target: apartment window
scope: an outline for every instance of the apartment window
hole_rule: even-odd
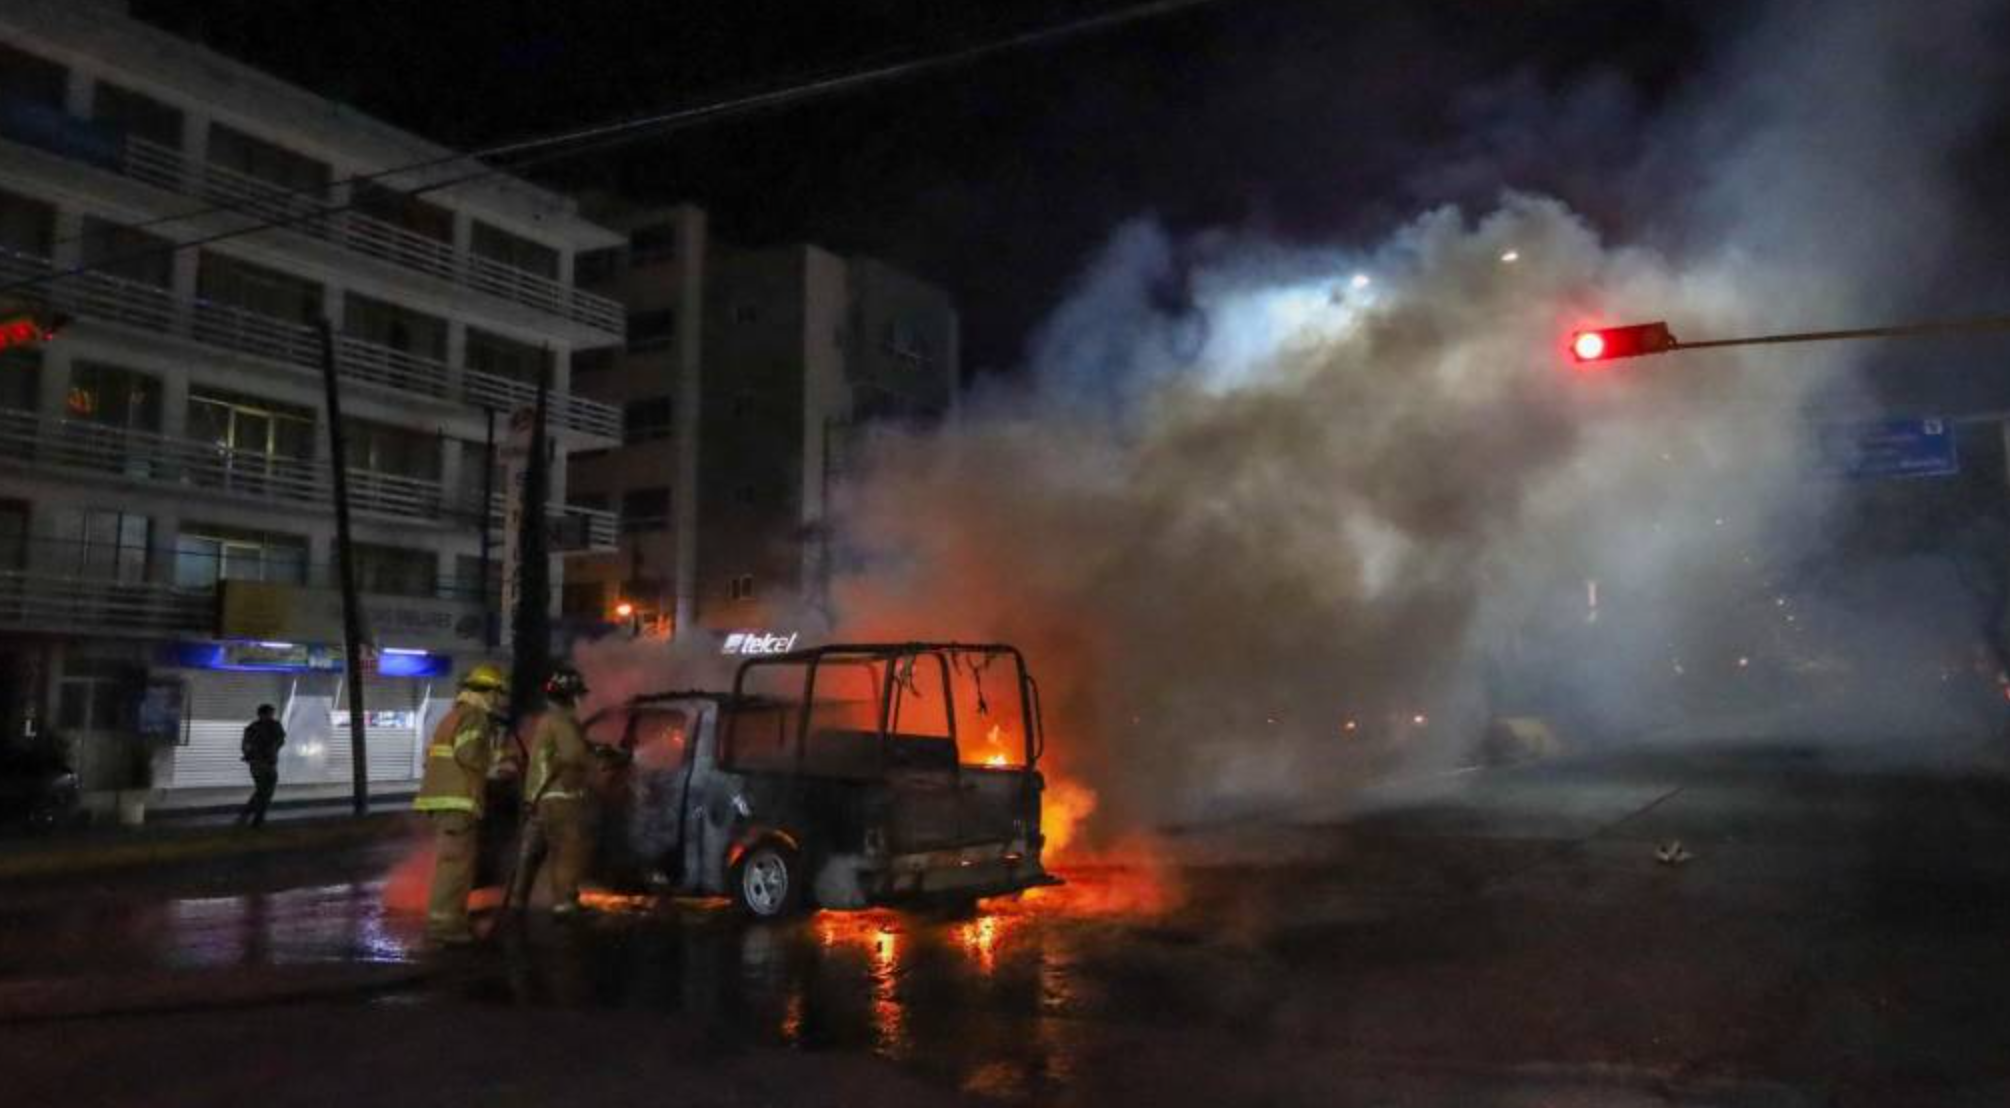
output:
[[[629,311],[627,318],[627,350],[638,351],[665,346],[675,341],[676,333],[676,319],[674,309],[655,309],[639,311]]]
[[[325,199],[331,176],[329,167],[324,163],[220,123],[211,123],[208,150],[208,163],[250,177],[284,191],[300,193],[315,199]]]
[[[502,565],[500,556],[494,556],[489,559],[485,581],[481,557],[476,555],[460,554],[455,557],[455,574],[451,593],[458,598],[472,600],[500,596],[502,583]]]
[[[579,252],[575,258],[575,283],[582,286],[593,286],[602,285],[617,278],[625,267],[626,251],[619,246]]]
[[[143,684],[143,670],[119,659],[71,657],[65,659],[58,692],[57,727],[67,731],[129,731],[136,725]]]
[[[344,334],[403,353],[443,363],[447,354],[447,323],[443,320],[399,305],[348,292],[345,296]]]
[[[183,115],[181,111],[145,95],[101,80],[94,91],[92,112],[94,120],[125,136],[137,138],[176,151],[182,146]]]
[[[559,251],[481,221],[475,221],[472,228],[471,247],[475,254],[520,271],[555,280],[559,274]]]
[[[45,259],[49,257],[53,248],[55,213],[52,205],[0,190],[0,247],[10,252]]]
[[[66,71],[62,65],[32,55],[9,46],[0,45],[0,98],[15,104],[28,104],[61,110],[65,103]]]
[[[733,323],[739,325],[750,325],[759,321],[759,306],[753,303],[743,302],[732,305],[731,318]]]
[[[27,567],[29,534],[30,506],[25,500],[0,500],[0,570],[19,571]]]
[[[308,549],[305,537],[249,530],[196,522],[184,523],[176,541],[174,576],[177,585],[194,588],[210,587],[225,579],[303,584],[307,580]]]
[[[670,397],[656,397],[627,402],[623,408],[623,442],[628,445],[668,438],[673,432],[673,405]]]
[[[605,619],[608,613],[605,582],[570,582],[563,585],[561,593],[561,611],[563,616],[571,619],[597,622]]]
[[[324,301],[322,286],[316,282],[205,250],[200,259],[198,289],[200,298],[214,303],[249,311],[302,325],[312,324],[320,318]]]
[[[378,220],[442,243],[451,244],[454,236],[454,216],[452,211],[396,189],[365,181],[352,184],[351,203],[355,210]]]
[[[759,500],[757,487],[751,483],[742,483],[736,487],[734,494],[735,502],[742,506],[755,506]]]
[[[352,469],[432,481],[440,479],[442,463],[440,441],[436,435],[388,424],[352,418],[345,421],[347,458]]]
[[[73,419],[102,426],[150,432],[160,429],[162,390],[159,379],[131,370],[95,362],[78,362],[73,367],[66,408]]]
[[[41,350],[30,347],[16,347],[0,352],[0,410],[31,412],[38,409],[40,401]]]
[[[138,583],[147,580],[151,520],[145,515],[115,510],[93,509],[66,509],[58,513],[54,531],[64,565],[85,578],[123,583]]]
[[[384,595],[413,596],[435,596],[438,590],[438,557],[430,551],[356,542],[353,547],[357,586],[361,591]]]
[[[607,494],[596,492],[571,492],[568,497],[572,506],[581,509],[596,511],[609,511],[609,498]]]
[[[172,242],[165,238],[93,216],[86,216],[82,224],[81,259],[86,267],[159,289],[169,289],[172,284]]]
[[[641,263],[675,258],[677,251],[677,236],[674,222],[646,226],[633,231],[630,237],[630,255],[636,263]]]
[[[535,385],[551,362],[550,350],[508,339],[470,326],[467,330],[466,352],[467,368],[476,371]]]
[[[629,534],[663,530],[670,525],[671,493],[667,486],[631,490],[623,494],[620,515],[620,531]]]
[[[751,600],[754,596],[754,577],[750,574],[742,574],[729,579],[729,595],[731,600]]]
[[[236,455],[254,455],[267,458],[306,460],[314,458],[317,413],[314,409],[199,385],[190,391],[187,413],[188,436]]]
[[[571,356],[571,367],[573,378],[576,384],[581,378],[602,374],[616,366],[619,352],[617,347],[599,347],[594,349],[574,351]]]

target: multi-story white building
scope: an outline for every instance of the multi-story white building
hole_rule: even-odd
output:
[[[574,258],[623,240],[579,216],[571,201],[500,175],[412,198],[399,191],[470,172],[448,150],[127,17],[112,0],[10,0],[0,8],[0,287],[0,295],[38,299],[74,320],[57,340],[38,350],[6,354],[0,376],[0,737],[9,742],[60,740],[100,805],[122,790],[169,806],[219,802],[245,789],[237,737],[259,703],[276,704],[291,735],[281,762],[281,798],[346,791],[351,770],[344,708],[329,453],[316,322],[330,321],[343,391],[359,581],[377,661],[367,675],[369,776],[385,793],[409,790],[422,761],[422,729],[450,697],[454,674],[493,650],[491,601],[501,562],[492,443],[548,371],[553,393],[554,503],[563,504],[566,451],[618,442],[619,409],[571,395],[572,354],[622,340],[623,306],[573,286]],[[615,523],[607,513],[575,512],[566,533],[609,548]],[[257,221],[281,225],[194,248],[169,249]],[[30,287],[18,283],[100,261],[106,268]],[[352,183],[348,179],[425,161],[430,171]]]
[[[625,350],[598,350],[574,367],[581,392],[622,406],[624,445],[574,458],[574,501],[616,511],[622,523],[618,553],[585,556],[569,564],[564,611],[574,627],[604,622],[623,602],[633,607],[637,624],[681,636],[745,630],[819,630],[831,568],[829,498],[859,435],[884,421],[932,421],[953,416],[958,396],[960,328],[953,301],[945,291],[881,262],[802,244],[748,250],[715,240],[702,210],[688,206],[608,215],[606,222],[629,230],[629,244],[614,256],[596,253],[590,283],[628,304],[630,324]]]

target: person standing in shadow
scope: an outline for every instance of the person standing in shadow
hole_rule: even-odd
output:
[[[241,810],[236,821],[239,827],[262,827],[278,780],[278,753],[285,742],[286,731],[276,718],[275,707],[264,703],[256,709],[257,718],[244,729],[241,746],[242,760],[248,765],[254,784],[254,791]]]

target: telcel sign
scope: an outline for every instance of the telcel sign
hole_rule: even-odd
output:
[[[723,644],[722,653],[727,655],[756,656],[783,654],[793,650],[800,633],[791,633],[786,635],[764,632],[732,632],[727,635]]]

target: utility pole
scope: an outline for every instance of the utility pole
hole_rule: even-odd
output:
[[[549,610],[550,601],[547,510],[549,466],[548,437],[550,366],[547,360],[540,373],[530,445],[530,456],[524,469],[521,516],[518,543],[516,606],[511,615],[513,658],[511,685],[513,715],[520,720],[541,706],[539,691],[549,668],[550,631]]]
[[[342,415],[333,326],[325,315],[318,322],[330,448],[330,458],[337,529],[337,566],[342,603],[346,682],[348,691],[353,791],[352,805],[355,816],[368,814],[366,727],[361,618],[355,580],[348,491],[345,426]]]
[[[476,513],[480,538],[478,595],[483,615],[484,644],[490,651],[496,647],[499,634],[497,604],[489,599],[488,584],[492,571],[491,513],[494,499],[494,476],[496,465],[495,425],[497,409],[485,407],[486,425],[483,456],[483,474],[481,497]]]

